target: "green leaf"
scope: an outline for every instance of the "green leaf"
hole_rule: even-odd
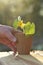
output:
[[[13,26],[16,30],[18,27],[18,20],[16,19],[13,24]]]
[[[35,24],[33,22],[32,24],[28,22],[27,22],[24,27],[23,30],[24,34],[27,35],[34,34],[35,32]]]

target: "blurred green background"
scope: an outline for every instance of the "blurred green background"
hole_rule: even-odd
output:
[[[29,20],[30,21],[35,23],[36,27],[36,32],[34,36],[33,35],[33,40],[32,49],[34,49],[38,50],[36,49],[43,50],[43,0],[0,0],[0,24],[9,25],[9,26],[13,26],[13,23],[15,19],[19,16],[21,16],[24,21],[25,22]],[[5,48],[1,45],[0,44],[0,48],[3,47],[1,48]]]

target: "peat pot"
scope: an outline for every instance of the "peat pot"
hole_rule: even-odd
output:
[[[22,33],[18,32],[20,33],[16,33],[15,35],[18,41],[16,45],[17,46],[17,50],[19,54],[29,54],[31,49],[32,43],[32,35],[26,36]]]

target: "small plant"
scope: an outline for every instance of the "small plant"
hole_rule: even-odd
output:
[[[22,29],[24,34],[27,35],[31,35],[35,33],[35,25],[32,21],[32,23],[29,21],[25,23],[23,21],[19,15],[18,19],[15,20],[13,24],[13,27],[16,29],[18,29],[18,27]]]

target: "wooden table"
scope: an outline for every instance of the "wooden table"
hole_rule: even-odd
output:
[[[0,65],[43,65],[43,56],[40,55],[36,53],[30,52],[30,55],[20,55],[17,57],[16,58],[13,54],[13,52],[0,52]],[[40,56],[40,60],[38,60],[39,58]]]

